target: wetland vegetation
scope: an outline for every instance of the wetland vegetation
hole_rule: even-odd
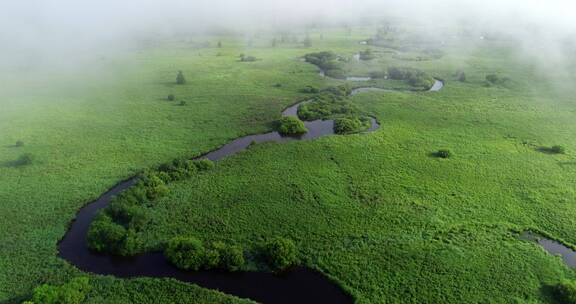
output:
[[[258,273],[285,275],[302,267],[317,271],[357,303],[576,303],[576,273],[559,258],[519,237],[519,231],[537,231],[570,247],[576,244],[575,152],[576,112],[572,74],[554,73],[545,76],[525,58],[516,55],[514,41],[482,39],[471,35],[454,39],[415,36],[409,27],[374,25],[312,27],[279,33],[270,31],[248,37],[224,32],[159,38],[119,59],[98,59],[107,76],[89,75],[81,79],[67,73],[42,75],[42,82],[25,82],[26,70],[0,74],[0,81],[21,92],[33,88],[35,94],[20,95],[11,90],[0,91],[0,203],[2,249],[0,253],[0,303],[254,303],[250,300],[169,278],[144,277],[127,279],[84,272],[57,255],[59,241],[65,235],[78,210],[124,179],[135,184],[114,196],[89,225],[86,244],[94,253],[134,260],[143,254],[158,253],[185,274],[206,271],[234,276]],[[314,121],[333,122],[334,135],[308,140],[253,144],[238,153],[214,162],[202,157],[239,137],[276,131],[285,136],[304,136]],[[429,93],[437,79],[444,79],[444,90]],[[299,102],[295,115],[281,116],[282,111]],[[375,119],[382,127],[367,134]],[[462,42],[476,46],[464,52]],[[362,81],[347,78],[356,75],[368,77]],[[368,89],[359,94],[351,94],[358,88]]]

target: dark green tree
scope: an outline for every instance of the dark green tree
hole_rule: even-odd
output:
[[[176,77],[176,82],[178,85],[182,85],[186,84],[186,79],[182,71],[178,71],[177,78]]]
[[[308,132],[307,128],[306,128],[304,123],[299,119],[296,117],[288,116],[290,117],[284,117],[278,122],[278,126],[277,128],[279,133],[283,135],[298,135],[303,134]]]
[[[265,251],[268,263],[269,263],[270,267],[276,271],[280,271],[285,270],[297,264],[298,263],[297,250],[296,246],[292,240],[280,237],[272,240],[267,243],[265,247]]]
[[[164,254],[169,261],[177,267],[186,270],[191,270],[196,271],[202,268],[205,264],[206,258],[206,251],[202,243],[197,239],[189,237],[176,237],[169,242]]]

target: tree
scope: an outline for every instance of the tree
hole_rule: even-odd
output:
[[[220,41],[218,41],[217,46],[218,48],[222,48],[222,42]]]
[[[169,261],[177,267],[186,270],[198,271],[205,263],[205,249],[202,243],[197,239],[189,237],[176,237],[169,242],[164,254]]]
[[[458,81],[462,82],[466,82],[467,79],[466,76],[465,72],[461,71],[460,73],[459,71],[458,77]]]
[[[271,268],[276,271],[280,271],[285,270],[290,267],[296,265],[298,262],[297,254],[297,250],[296,246],[292,240],[280,237],[278,237],[268,242],[265,247],[266,254],[267,260]]]
[[[125,228],[121,225],[114,223],[112,219],[108,215],[100,214],[98,218],[91,224],[87,236],[88,247],[98,252],[106,252],[119,254],[122,249],[127,232]]]
[[[277,39],[275,38],[273,38],[272,43],[271,42],[272,47],[276,47],[277,45]]]
[[[182,85],[186,84],[186,81],[185,76],[184,76],[182,71],[178,71],[177,78],[176,77],[176,82],[178,85]]]
[[[218,253],[219,261],[217,266],[221,269],[231,271],[237,271],[245,262],[243,251],[242,247],[238,246],[231,245],[227,245],[222,242],[213,242],[211,248]]]
[[[564,154],[565,152],[565,148],[563,146],[557,145],[555,145],[550,148],[550,151],[555,154]]]
[[[446,149],[441,149],[434,153],[433,153],[435,157],[442,158],[446,159],[451,157],[452,156],[452,152],[450,150]]]
[[[296,117],[291,116],[287,117],[284,117],[279,121],[278,126],[278,132],[282,135],[298,135],[303,134],[308,132],[307,128],[306,128],[304,123],[299,119]]]

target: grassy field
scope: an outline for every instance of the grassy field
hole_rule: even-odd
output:
[[[326,137],[315,141],[256,145],[245,152],[220,162],[214,171],[171,185],[170,194],[149,211],[154,219],[145,232],[147,249],[156,249],[173,236],[187,233],[204,240],[227,240],[251,247],[270,237],[283,236],[296,240],[303,262],[334,277],[360,303],[461,303],[466,302],[521,303],[549,302],[545,287],[564,278],[574,278],[574,272],[534,244],[518,240],[512,231],[534,227],[576,244],[574,166],[576,105],[557,91],[530,65],[517,61],[505,43],[487,42],[478,50],[464,52],[455,45],[446,44],[442,59],[415,61],[382,49],[372,64],[352,63],[346,66],[350,74],[361,75],[377,66],[402,65],[421,69],[446,80],[446,88],[438,93],[368,93],[352,98],[361,108],[376,117],[383,127],[371,134]],[[214,37],[197,39],[213,43],[223,39],[223,48],[192,48],[188,42],[168,42],[98,64],[102,71],[40,77],[40,81],[2,75],[11,88],[0,94],[0,213],[3,219],[0,228],[0,302],[15,302],[29,295],[34,285],[64,281],[80,273],[56,256],[56,245],[77,209],[117,182],[145,168],[176,158],[196,156],[239,136],[268,130],[283,108],[304,96],[297,91],[307,85],[323,86],[342,82],[318,77],[316,68],[297,59],[310,51],[329,50],[348,57],[365,48],[357,43],[373,31],[360,29],[349,36],[339,31],[325,31],[321,41],[315,32],[311,49],[292,44],[270,48],[270,38],[255,39],[253,47],[246,49],[242,41]],[[191,303],[237,302],[241,300],[171,280],[122,280],[95,276],[89,303],[166,303],[181,302],[184,294]],[[484,76],[497,71],[513,79],[510,87],[484,87]],[[23,153],[32,153],[36,158],[31,166],[15,167],[11,163]],[[548,155],[537,149],[558,144],[567,148],[567,155]],[[429,154],[445,147],[455,154],[451,159],[435,159]],[[187,86],[173,86],[176,70],[183,70],[188,80]],[[251,63],[237,62],[240,52],[262,59]],[[464,68],[468,82],[455,82],[453,72]],[[176,94],[176,102],[165,101],[169,93]],[[17,140],[25,141],[24,147],[14,147]],[[187,106],[176,105],[185,99]]]

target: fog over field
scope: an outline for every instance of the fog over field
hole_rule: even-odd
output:
[[[129,46],[133,38],[152,33],[167,34],[192,31],[199,32],[215,28],[251,31],[286,28],[296,25],[327,23],[340,24],[359,21],[375,23],[381,21],[383,16],[407,19],[421,24],[433,34],[439,26],[459,28],[464,25],[480,31],[512,33],[522,41],[522,45],[539,52],[546,46],[546,52],[558,56],[564,56],[557,46],[564,46],[568,37],[576,31],[576,21],[574,14],[576,3],[568,0],[539,1],[535,0],[440,0],[436,1],[418,0],[319,0],[312,1],[298,0],[285,1],[253,0],[242,1],[228,0],[193,1],[175,0],[137,0],[120,1],[110,0],[88,1],[60,0],[34,0],[30,1],[4,1],[0,6],[0,42],[1,62],[14,64],[23,63],[70,63],[72,58],[79,58],[103,51],[108,52]]]

